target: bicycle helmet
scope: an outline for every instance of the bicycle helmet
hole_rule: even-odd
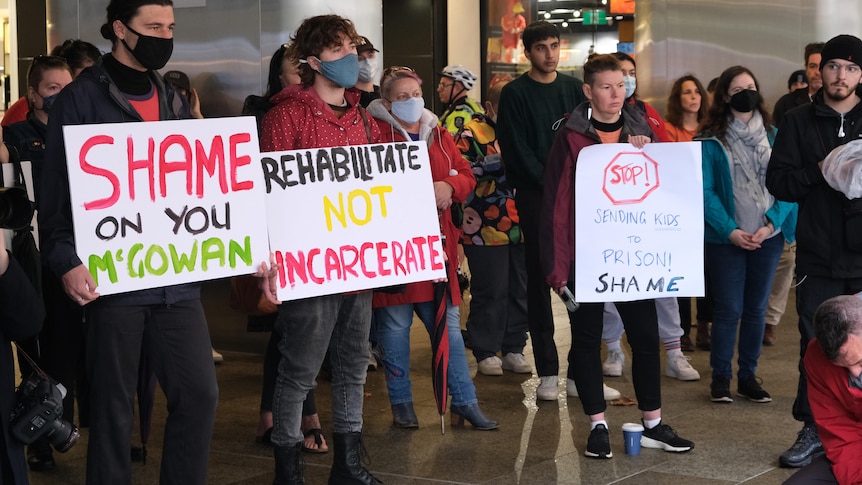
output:
[[[461,82],[465,89],[470,90],[473,88],[475,82],[477,81],[477,77],[468,69],[461,65],[451,65],[444,68],[440,74],[445,77],[453,79],[454,81]]]

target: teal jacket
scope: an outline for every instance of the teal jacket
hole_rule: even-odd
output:
[[[727,152],[720,140],[713,136],[697,139],[702,142],[702,159],[705,226],[704,231],[706,243],[731,244],[729,237],[732,231],[738,228],[734,217],[735,211],[732,182]],[[775,199],[773,205],[767,210],[765,215],[772,223],[774,228],[781,228],[783,232],[788,229],[791,234],[784,234],[785,240],[792,242],[795,238],[796,204]],[[773,144],[776,132],[775,128],[770,127],[768,134],[769,144]]]

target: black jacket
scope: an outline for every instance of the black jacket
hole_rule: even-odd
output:
[[[143,122],[142,118],[124,96],[101,65],[101,60],[98,65],[86,69],[70,84],[62,90],[52,108],[48,125],[47,147],[41,181],[38,218],[43,262],[59,277],[82,263],[75,251],[75,247],[63,130],[63,126],[98,123]],[[105,304],[168,304],[199,297],[199,284],[185,284],[144,290],[99,298]],[[149,74],[157,89],[161,120],[190,119],[189,107],[186,99],[182,96],[156,72],[150,70]]]
[[[781,128],[780,124],[783,120],[786,113],[799,106],[807,104],[811,102],[811,98],[809,97],[808,88],[801,88],[782,96],[776,103],[772,115],[774,127]]]
[[[13,356],[10,342],[23,340],[35,335],[41,328],[44,317],[44,310],[34,288],[21,268],[11,256],[8,269],[0,278],[0,417],[0,429],[4,446],[0,447],[6,452],[0,457],[0,483],[12,485],[22,485],[28,483],[27,470],[24,455],[24,445],[11,436],[9,419],[15,402],[15,392]]]
[[[37,199],[42,167],[46,148],[45,141],[47,134],[47,126],[30,113],[27,120],[18,122],[3,128],[3,138],[7,146],[16,150],[21,161],[31,161],[34,184],[34,193]]]
[[[827,184],[818,165],[834,148],[850,141],[862,138],[862,103],[858,104],[844,116],[843,124],[845,137],[838,137],[842,116],[825,104],[822,91],[816,94],[813,102],[789,111],[785,116],[776,138],[766,176],[766,185],[771,194],[780,200],[799,203],[799,214],[797,228],[797,274],[801,277],[808,275],[838,279],[862,277],[862,252],[851,251],[846,247],[843,209],[846,198]]]

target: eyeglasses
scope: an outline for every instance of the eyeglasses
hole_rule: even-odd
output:
[[[438,87],[447,88],[448,88],[454,85],[454,81],[453,83],[445,83],[445,82],[441,80],[438,84]]]
[[[834,62],[830,62],[824,65],[824,70],[834,73],[838,73],[842,70],[846,71],[849,74],[854,75],[859,74],[862,70],[859,65],[855,64],[842,65]]]

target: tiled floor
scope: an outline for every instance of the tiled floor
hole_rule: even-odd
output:
[[[370,454],[370,468],[385,484],[642,484],[661,485],[742,483],[764,485],[780,484],[794,471],[777,468],[777,456],[793,442],[799,427],[790,414],[796,386],[798,343],[792,294],[787,313],[778,330],[778,345],[764,348],[758,372],[775,401],[761,405],[738,399],[729,405],[712,404],[708,398],[709,352],[691,352],[692,362],[705,378],[697,382],[682,382],[663,376],[663,418],[683,436],[696,442],[694,451],[680,455],[645,449],[640,456],[624,455],[621,424],[640,418],[636,407],[609,407],[607,414],[610,425],[614,458],[604,462],[582,457],[590,426],[577,398],[565,399],[564,387],[558,402],[535,402],[536,377],[507,373],[501,377],[474,376],[482,410],[502,424],[499,430],[487,432],[451,428],[447,421],[443,435],[430,386],[430,348],[428,336],[421,326],[414,327],[412,364],[415,403],[421,426],[417,431],[392,429],[383,372],[369,372],[366,388],[364,440]],[[260,387],[261,354],[230,349],[263,348],[262,335],[245,336],[243,318],[224,308],[223,285],[210,285],[206,297],[216,348],[222,350],[226,360],[217,370],[221,396],[212,447],[208,484],[271,484],[273,468],[271,449],[254,443]],[[65,455],[57,455],[58,468],[50,472],[30,475],[34,485],[82,484],[86,451],[86,430],[80,443]],[[134,464],[135,484],[157,484],[165,400],[158,396],[147,464]],[[326,455],[306,456],[306,481],[310,484],[326,484],[332,452]],[[570,339],[564,307],[555,297],[556,341],[564,364]],[[319,384],[317,398],[325,435],[332,434],[327,381]],[[634,398],[629,358],[622,377],[607,379],[606,383]],[[469,356],[471,367],[475,373],[475,361]]]

